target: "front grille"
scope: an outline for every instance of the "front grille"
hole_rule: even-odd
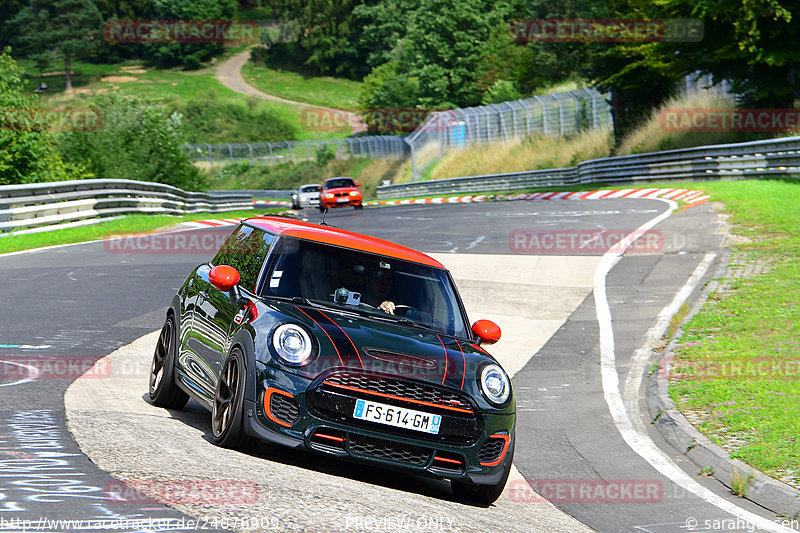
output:
[[[270,403],[269,407],[271,413],[274,418],[290,425],[293,425],[299,418],[299,407],[295,400],[282,394],[273,393],[270,397]]]
[[[427,463],[431,453],[431,449],[405,444],[392,442],[363,436],[351,433],[349,441],[349,449],[352,454],[367,456],[417,466],[423,466]]]
[[[308,408],[315,416],[335,422],[382,432],[402,435],[415,439],[459,445],[471,445],[478,439],[482,429],[482,420],[469,403],[466,395],[435,388],[427,384],[408,380],[347,372],[331,374],[307,395]],[[438,434],[432,434],[411,429],[357,419],[353,415],[358,398],[442,416]]]
[[[505,440],[500,438],[491,438],[482,445],[478,452],[478,458],[481,463],[493,463],[498,459],[505,445]]]
[[[359,389],[379,394],[398,397],[408,400],[427,403],[465,410],[469,412],[474,412],[469,402],[463,395],[428,386],[415,381],[344,373],[337,373],[324,380],[322,384],[339,385]]]

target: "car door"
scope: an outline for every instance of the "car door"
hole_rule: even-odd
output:
[[[241,309],[231,301],[229,293],[220,291],[211,285],[208,278],[210,270],[213,266],[226,265],[236,268],[240,274],[239,286],[243,296],[254,297],[259,275],[273,239],[271,235],[250,226],[242,225],[226,242],[212,261],[208,268],[198,270],[200,288],[192,325],[193,350],[198,358],[198,372],[203,388],[207,390],[209,395],[213,395],[221,371],[230,348],[231,335],[238,326],[234,320]]]

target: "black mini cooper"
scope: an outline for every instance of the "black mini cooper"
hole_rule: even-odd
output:
[[[509,378],[494,358],[480,346],[498,341],[501,331],[492,321],[480,320],[470,326],[450,273],[438,262],[424,254],[390,242],[339,229],[284,218],[267,216],[245,220],[232,234],[212,260],[195,268],[172,300],[153,357],[148,395],[155,405],[173,409],[182,408],[191,397],[211,411],[212,440],[220,446],[238,447],[249,437],[396,469],[450,479],[454,493],[461,498],[486,504],[495,501],[502,492],[511,467],[514,449],[515,405]]]

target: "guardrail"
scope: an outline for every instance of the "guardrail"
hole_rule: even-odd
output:
[[[252,209],[252,197],[238,192],[212,194],[184,191],[178,188],[158,183],[129,180],[110,180],[92,179],[19,185],[0,186],[0,233],[22,230],[43,230],[61,227],[98,222],[103,218],[135,213],[171,214],[177,215],[202,212],[219,212]]]
[[[226,195],[235,192],[241,194],[246,194],[256,198],[283,199],[290,198],[294,189],[289,190],[238,190],[234,191],[214,190],[205,191],[206,193],[215,197],[222,195]]]
[[[252,166],[261,166],[278,164],[316,161],[318,157],[323,151],[327,150],[340,160],[345,160],[355,157],[380,158],[397,158],[406,157],[411,151],[401,136],[366,136],[356,138],[303,140],[293,141],[213,144],[209,143],[185,144],[186,152],[194,162],[219,163],[248,163]]]
[[[800,137],[788,138],[709,146],[591,160],[581,163],[574,167],[478,176],[463,177],[377,186],[378,199],[494,191],[500,192],[548,187],[561,187],[585,184],[618,184],[683,180],[736,179],[778,177],[800,177]]]

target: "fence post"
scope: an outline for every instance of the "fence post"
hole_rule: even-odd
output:
[[[543,131],[543,135],[547,136],[548,134],[547,115],[547,111],[546,106],[542,99],[538,96],[534,96],[534,100],[535,99],[541,104],[542,108]]]
[[[563,108],[563,104],[561,100],[556,93],[552,93],[552,95],[556,100],[558,104],[559,108],[560,135],[563,137],[565,133],[564,124]]]
[[[251,167],[254,166],[253,150],[251,144],[247,143],[245,143],[248,148],[249,152],[250,162]]]
[[[567,93],[575,99],[575,105],[576,127],[576,132],[580,132],[582,128],[581,111],[581,101],[571,90]]]
[[[417,181],[418,177],[418,172],[416,164],[416,160],[415,147],[413,143],[407,138],[402,139],[409,145],[410,149],[410,154],[412,170],[412,181]]]
[[[273,148],[271,143],[270,142],[266,142],[269,148],[269,159],[272,165],[274,165],[276,164],[275,160],[273,156]]]
[[[289,154],[289,161],[293,163],[294,161],[294,157],[292,151],[292,147],[289,141],[284,141],[286,142]]]
[[[597,129],[598,125],[597,107],[596,100],[597,96],[595,92],[591,91],[587,88],[583,89],[591,96],[592,102],[592,120],[593,128]]]
[[[212,165],[214,161],[211,148],[211,145],[207,143],[205,143],[207,148],[208,153],[208,157],[209,163],[212,163]]]
[[[513,137],[516,138],[517,136],[517,122],[516,109],[512,106],[510,102],[505,102],[505,106],[506,105],[511,109],[512,115],[512,121]]]
[[[523,107],[525,109],[526,125],[526,134],[529,134],[531,130],[530,125],[530,109],[526,103],[525,104],[525,100],[519,100],[519,102]]]
[[[486,119],[486,142],[489,143],[491,139],[491,129],[489,113],[488,112],[484,106],[479,106],[479,108],[483,112],[484,116]]]

